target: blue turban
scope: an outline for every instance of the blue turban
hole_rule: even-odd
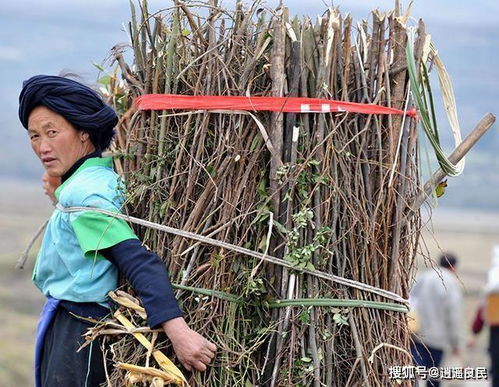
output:
[[[28,130],[28,119],[31,112],[35,107],[42,105],[61,115],[77,129],[88,133],[93,145],[99,150],[103,150],[108,147],[114,135],[114,128],[118,121],[117,115],[111,107],[105,104],[100,96],[92,89],[80,83],[70,79],[56,76],[38,75],[23,82],[23,88],[19,97],[19,117],[23,126]]]

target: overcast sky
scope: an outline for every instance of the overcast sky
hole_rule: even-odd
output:
[[[121,27],[129,20],[129,7],[127,0],[22,0],[20,1],[3,1],[0,7],[0,61],[22,66],[29,73],[57,67],[76,66],[80,69],[90,71],[89,63],[102,60],[108,51],[115,43],[128,40]],[[458,1],[454,0],[415,0],[412,14],[415,19],[422,17],[428,25],[431,32],[432,26],[459,25],[464,31],[471,26],[498,27],[499,1],[491,0]],[[345,12],[351,12],[355,18],[366,17],[373,8],[390,9],[394,2],[385,0],[336,0],[332,1],[312,0],[284,0],[293,14],[315,16],[323,12],[327,3],[339,6]],[[151,0],[149,8],[155,10],[171,5],[173,1],[163,0]],[[235,0],[225,0],[223,4],[232,5]],[[278,0],[266,1],[271,6],[277,4]],[[436,36],[437,39],[444,40],[444,36]]]
[[[17,98],[23,81],[36,73],[57,74],[64,70],[75,72],[85,77],[88,82],[95,81],[97,73],[92,63],[102,63],[113,46],[118,43],[127,43],[127,36],[123,28],[130,15],[129,2],[124,0],[19,0],[15,1],[2,1],[0,9],[0,125],[6,132],[6,141],[0,142],[0,158],[10,154],[3,147],[26,143],[23,130],[17,119]],[[491,0],[460,1],[456,0],[416,0],[412,12],[414,23],[421,17],[426,21],[427,29],[431,34],[452,77],[458,102],[461,121],[464,133],[487,111],[494,111],[499,105],[498,90],[499,86],[498,45],[499,27],[497,19],[499,12],[499,1]],[[394,1],[376,0],[339,0],[324,2],[320,0],[284,0],[292,14],[315,16],[323,13],[327,4],[335,4],[344,12],[349,12],[357,19],[368,17],[372,9],[388,10],[393,7]],[[150,0],[149,10],[156,10],[170,6],[174,2],[166,0]],[[223,4],[230,6],[235,0],[224,0]],[[277,0],[267,1],[270,6],[277,4]],[[37,161],[30,155],[26,155],[33,162]],[[409,2],[401,1],[405,7]]]

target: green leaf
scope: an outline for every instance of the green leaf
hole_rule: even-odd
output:
[[[299,316],[299,319],[302,324],[309,324],[310,322],[310,316],[308,311],[303,309]]]
[[[210,164],[211,165],[207,165],[205,168],[209,175],[213,177],[214,175],[215,177],[215,171],[214,166]]]
[[[108,75],[105,75],[97,80],[97,82],[103,85],[107,85],[106,86],[110,84],[112,77]]]
[[[266,190],[266,179],[264,178],[262,178],[257,187],[257,192],[258,192],[260,197],[263,198],[267,198],[268,196],[268,194]]]
[[[336,324],[339,325],[348,325],[347,319],[340,313],[337,313],[333,315],[333,319]]]
[[[165,216],[167,208],[168,208],[169,204],[169,203],[170,202],[166,201],[162,203],[160,207],[160,217],[163,218]]]
[[[408,39],[406,49],[406,57],[411,90],[420,120],[421,125],[425,134],[434,150],[438,161],[444,172],[448,175],[458,175],[460,172],[448,159],[441,147],[438,134],[438,130],[434,113],[433,98],[426,68],[417,69],[414,55],[415,29],[411,27],[408,32]]]
[[[259,243],[257,247],[257,249],[261,251],[265,251],[267,244],[267,240],[266,236],[263,236]]]
[[[250,147],[250,151],[254,151],[260,143],[260,138],[259,136],[255,136],[253,139]]]
[[[273,219],[273,225],[277,230],[283,234],[287,234],[288,231],[285,226],[278,222],[277,220]]]
[[[311,270],[315,270],[315,269],[314,265],[310,262],[308,262],[305,267],[307,269]]]
[[[104,72],[105,70],[102,66],[94,62],[91,64],[99,70],[99,71]]]
[[[264,211],[259,212],[254,219],[251,224],[252,225],[259,223],[261,223],[270,217],[270,212],[266,209],[264,209]]]

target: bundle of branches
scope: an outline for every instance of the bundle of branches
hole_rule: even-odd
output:
[[[122,115],[116,143],[118,170],[125,176],[128,188],[127,211],[130,215],[232,244],[205,243],[142,226],[134,228],[145,244],[164,259],[190,326],[218,344],[216,362],[204,373],[190,375],[189,384],[201,386],[300,385],[306,386],[389,385],[389,367],[411,364],[405,303],[419,235],[420,213],[408,209],[420,190],[418,167],[418,134],[415,121],[403,115],[368,115],[345,113],[282,113],[234,111],[143,111],[133,108],[133,98],[150,93],[232,96],[284,96],[311,97],[381,105],[402,109],[408,108],[409,78],[406,58],[407,18],[398,8],[387,14],[373,11],[368,20],[356,23],[332,7],[316,20],[291,18],[286,8],[267,10],[258,2],[245,6],[239,3],[232,12],[221,8],[212,0],[208,3],[177,3],[170,8],[150,15],[145,2],[133,9],[129,26],[133,51],[133,66],[127,63],[119,48],[114,51],[124,82],[121,87],[111,78],[111,100]],[[114,361],[141,365],[148,353],[126,335],[113,345]],[[416,63],[420,63],[425,39],[424,26],[420,21],[413,49]],[[115,370],[111,376],[112,385],[124,385],[122,370]]]

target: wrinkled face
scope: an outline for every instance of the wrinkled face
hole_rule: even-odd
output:
[[[95,149],[89,138],[88,133],[76,130],[72,124],[67,121],[64,117],[52,111],[44,106],[37,106],[31,113],[28,120],[28,133],[33,151],[40,159],[49,176],[56,177],[63,176],[77,160],[95,150]]]

